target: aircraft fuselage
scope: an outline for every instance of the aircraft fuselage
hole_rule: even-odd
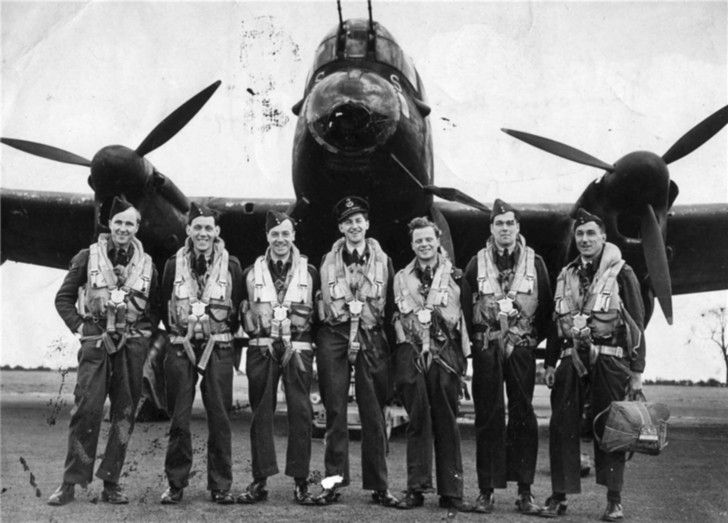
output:
[[[293,147],[292,174],[297,202],[294,211],[302,229],[298,240],[311,250],[312,259],[318,259],[339,234],[330,210],[344,196],[355,195],[368,199],[370,206],[371,234],[377,237],[396,262],[411,256],[405,225],[413,217],[429,214],[433,196],[424,193],[419,186],[432,183],[433,164],[431,131],[419,77],[410,61],[385,29],[374,21],[372,34],[367,20],[348,20],[328,34],[321,43],[301,101],[294,108],[298,118]],[[395,155],[418,180],[413,180],[392,158],[391,154]]]

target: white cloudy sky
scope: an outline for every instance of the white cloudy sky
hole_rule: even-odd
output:
[[[569,143],[610,163],[632,150],[646,149],[662,154],[690,127],[728,102],[727,4],[694,2],[374,2],[374,17],[388,28],[413,58],[427,88],[432,114],[438,184],[458,187],[489,203],[496,195],[515,202],[573,202],[598,171],[553,157],[515,141],[499,131],[500,126],[530,131]],[[175,138],[147,157],[160,171],[168,175],[188,194],[262,197],[293,196],[290,180],[290,152],[295,121],[289,109],[300,97],[314,51],[323,35],[337,23],[336,2],[86,2],[82,3],[10,2],[0,2],[2,41],[2,136],[29,139],[60,147],[89,158],[102,146],[117,143],[135,147],[163,117],[194,93],[218,78],[224,83],[200,114]],[[56,316],[51,301],[64,273],[10,262],[0,267],[2,318],[0,364],[58,364],[74,360],[73,342]],[[676,325],[669,328],[657,313],[648,330],[648,377],[723,378],[722,359],[712,347],[684,344],[699,310],[726,302],[726,292],[675,297]],[[677,203],[728,202],[727,130],[689,156],[671,165],[671,174],[681,188]],[[2,188],[88,192],[85,169],[52,162],[1,147]],[[366,2],[343,1],[344,18],[366,16]],[[47,348],[61,336],[69,344],[63,356]],[[282,111],[273,123],[265,114],[267,106]]]

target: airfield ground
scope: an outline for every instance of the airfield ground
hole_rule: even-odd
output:
[[[1,371],[0,376],[1,455],[0,470],[0,515],[3,521],[215,521],[236,519],[282,521],[430,521],[442,519],[446,512],[437,507],[437,496],[429,495],[423,508],[400,512],[370,504],[367,493],[360,489],[360,443],[355,437],[351,444],[352,486],[345,490],[340,503],[325,508],[299,507],[291,502],[292,480],[280,474],[269,480],[270,499],[255,506],[217,506],[207,501],[205,463],[206,427],[204,412],[198,399],[193,416],[194,467],[191,480],[182,504],[173,508],[159,505],[158,500],[166,485],[163,470],[167,423],[139,423],[131,441],[122,483],[132,502],[125,506],[110,506],[99,501],[101,484],[97,479],[87,490],[77,489],[76,502],[55,509],[44,503],[61,479],[75,374],[69,373],[60,394],[61,374],[50,372]],[[628,521],[728,521],[728,388],[650,386],[645,389],[649,400],[666,402],[672,410],[668,448],[658,457],[638,455],[628,464],[623,500]],[[250,480],[249,434],[250,412],[245,406],[244,377],[236,376],[235,397],[240,407],[233,416],[234,491],[242,490]],[[548,390],[538,385],[535,402],[540,428],[539,458],[534,488],[538,503],[544,501],[550,490],[548,471]],[[604,508],[604,489],[595,485],[593,473],[582,482],[583,493],[569,498],[569,509],[562,521],[594,521]],[[472,499],[478,494],[474,466],[475,446],[473,425],[466,420],[461,426],[465,472],[466,498]],[[391,489],[398,491],[405,487],[405,439],[402,431],[395,431],[390,444],[389,464]],[[537,521],[514,513],[515,485],[504,491],[496,491],[496,512],[486,518],[507,521]],[[275,435],[279,458],[284,455],[286,427],[284,416],[277,416]],[[323,469],[323,440],[313,439],[312,474]],[[457,518],[466,521],[484,520],[483,515],[461,514]],[[104,423],[102,439],[109,427]],[[591,452],[591,443],[582,446]]]

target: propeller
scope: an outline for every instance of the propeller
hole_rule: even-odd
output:
[[[194,96],[174,111],[155,127],[136,149],[136,152],[141,156],[145,155],[159,147],[165,143],[181,130],[200,110],[214,93],[220,85],[222,81],[218,80]]]
[[[432,194],[445,200],[460,203],[486,213],[490,212],[489,208],[470,196],[455,188],[443,187],[432,185],[423,185],[420,181],[399,159],[395,154],[390,152],[390,156],[413,181],[419,187],[427,194]]]
[[[665,245],[663,240],[662,233],[653,208],[650,204],[645,204],[640,213],[640,222],[643,251],[651,284],[667,321],[671,326],[673,319],[671,296],[671,281]]]
[[[646,189],[654,189],[659,196],[655,201],[659,208],[667,211],[677,194],[677,186],[670,180],[666,165],[686,156],[701,146],[728,124],[728,106],[725,106],[699,123],[677,140],[661,158],[646,152],[631,153],[612,165],[602,161],[578,149],[556,141],[531,134],[508,129],[501,129],[506,133],[533,146],[555,155],[578,163],[603,169],[611,175],[614,184],[634,184],[633,190],[644,196]],[[643,253],[652,288],[659,302],[668,323],[672,325],[671,281],[662,230],[652,204],[646,201],[638,206]],[[658,190],[664,179],[667,190],[663,194]],[[615,202],[612,207],[616,207],[626,202]],[[643,186],[637,185],[641,179]]]
[[[728,105],[714,113],[699,123],[679,139],[675,143],[662,157],[667,165],[689,154],[701,146],[711,138],[725,126],[728,122]]]
[[[582,164],[602,169],[610,172],[614,172],[614,166],[600,160],[580,150],[557,141],[524,132],[503,128],[502,131],[524,142],[560,157]]]
[[[113,193],[120,192],[118,183],[140,184],[143,189],[146,180],[150,180],[152,185],[160,195],[183,213],[189,210],[189,201],[171,180],[159,172],[142,157],[164,144],[180,131],[201,109],[221,84],[219,79],[195,95],[180,106],[165,118],[148,134],[135,151],[121,146],[107,146],[97,152],[92,161],[67,151],[51,146],[34,142],[9,138],[0,138],[0,142],[25,152],[48,159],[64,163],[79,165],[92,168],[88,183],[99,198],[99,190],[104,193],[103,187],[114,187]]]
[[[440,187],[433,185],[427,185],[422,187],[426,194],[427,193],[432,194],[448,201],[457,202],[482,211],[486,213],[490,212],[489,208],[477,200],[464,193],[456,188]]]
[[[23,140],[8,138],[0,138],[0,142],[22,151],[33,155],[63,163],[79,165],[87,167],[91,167],[91,162],[84,158],[73,153],[51,146],[34,142]]]

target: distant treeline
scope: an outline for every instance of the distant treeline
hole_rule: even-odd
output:
[[[651,380],[646,380],[642,383],[646,385],[665,385],[686,386],[709,387],[726,387],[727,385],[713,378],[712,379],[697,381],[697,382],[689,380],[667,380],[663,379]]]
[[[55,369],[43,366],[31,367],[25,367],[18,365],[13,366],[7,365],[0,366],[0,371],[29,371],[56,372],[60,369]],[[77,371],[77,367],[69,367],[62,370],[74,371],[73,372]]]
[[[699,381],[683,380],[668,380],[664,379],[648,380],[644,380],[644,385],[662,385],[706,387],[727,387],[727,385],[713,378]],[[53,369],[48,367],[42,366],[28,368],[17,365],[13,366],[5,365],[1,365],[0,371],[29,371],[56,372],[60,369]],[[536,383],[544,384],[543,379],[543,366],[539,363],[537,370]],[[77,367],[70,367],[62,369],[74,372],[77,371]]]

